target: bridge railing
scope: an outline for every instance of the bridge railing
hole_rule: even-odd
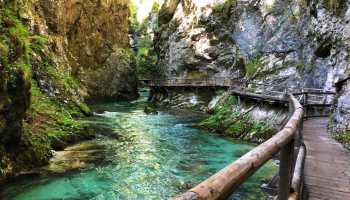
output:
[[[329,115],[332,111],[332,106],[335,100],[335,97],[336,93],[332,91],[330,91],[319,89],[309,88],[305,88],[301,90],[303,91],[298,92],[294,92],[293,95],[297,97],[303,106],[304,108],[305,118],[312,117],[324,117],[329,116]]]
[[[140,79],[140,83],[150,86],[177,87],[175,86],[191,87],[189,86],[200,87],[210,87],[210,86],[231,88],[229,89],[233,90],[242,91],[249,93],[260,94],[266,97],[284,98],[286,93],[290,92],[301,99],[306,95],[307,104],[324,105],[329,106],[333,100],[334,92],[321,89],[309,88],[304,88],[299,91],[293,90],[295,91],[282,90],[281,85],[277,84],[265,83],[261,83],[247,80],[231,79],[227,77],[212,77],[210,78],[187,79],[183,78],[157,79]]]
[[[169,79],[141,79],[139,80],[140,82],[150,86],[218,86],[227,87],[239,82],[235,79],[230,79],[222,77],[216,77],[214,78],[210,78],[190,79],[175,78]]]
[[[301,144],[301,131],[303,116],[303,107],[293,95],[289,95],[290,102],[291,116],[283,129],[270,139],[255,148],[225,168],[188,191],[176,197],[172,198],[172,200],[215,200],[224,199],[233,193],[247,178],[253,174],[262,166],[275,155],[280,151],[280,171],[279,169],[280,178],[278,196],[278,200],[286,200],[289,198],[296,198],[300,195],[301,177],[303,162],[305,155],[305,150],[302,146],[298,152],[297,163],[294,159],[294,155],[296,144]]]

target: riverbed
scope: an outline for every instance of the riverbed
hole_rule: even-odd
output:
[[[204,180],[253,148],[254,145],[231,139],[197,129],[193,125],[201,120],[204,116],[188,112],[160,110],[158,114],[148,115],[143,112],[146,101],[147,93],[142,93],[139,100],[132,102],[105,103],[92,106],[97,115],[84,120],[94,126],[111,129],[115,137],[108,137],[101,133],[96,139],[74,145],[61,152],[56,153],[49,166],[41,169],[46,172],[40,175],[27,177],[14,181],[3,187],[0,193],[0,199],[9,200],[84,200],[88,199],[95,200],[165,200],[190,188]],[[272,162],[268,162],[228,199],[240,200],[244,199],[259,200],[269,198],[260,190],[260,185],[270,179],[277,171],[277,166]]]

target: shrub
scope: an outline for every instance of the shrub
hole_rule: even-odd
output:
[[[153,43],[150,37],[148,36],[144,36],[146,37],[141,38],[138,44],[138,49],[136,58],[137,64],[137,71],[139,75],[144,76],[150,76],[159,75],[160,70],[157,65],[157,55],[156,55],[153,47]]]
[[[246,73],[246,77],[248,78],[252,78],[257,72],[259,68],[260,67],[262,66],[261,57],[263,56],[259,55],[249,61],[245,66]]]
[[[346,131],[343,133],[337,134],[335,137],[336,139],[342,143],[349,149],[350,149],[350,130],[347,131]]]
[[[210,116],[206,119],[199,123],[199,127],[210,131],[214,131],[234,138],[241,139],[247,141],[259,143],[264,141],[268,139],[274,135],[277,131],[276,129],[269,126],[263,122],[256,121],[247,113],[242,113],[232,110],[232,106],[237,104],[236,98],[231,96],[225,103],[225,105],[216,108],[213,115]]]
[[[222,17],[223,20],[228,20],[230,18],[231,14],[231,10],[235,5],[236,7],[236,0],[227,0],[223,3],[219,3],[214,6],[213,11],[214,15],[221,17]]]

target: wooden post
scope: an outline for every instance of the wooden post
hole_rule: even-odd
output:
[[[304,103],[303,107],[304,107],[305,118],[307,119],[307,115],[308,115],[307,111],[308,105],[308,94],[306,91],[304,94]]]
[[[288,200],[289,195],[291,186],[291,179],[293,171],[292,168],[294,156],[294,140],[290,141],[287,145],[283,147],[280,153],[280,167],[279,174],[280,176],[279,185],[278,200]]]
[[[292,168],[294,156],[294,149],[296,134],[295,136],[296,130],[294,130],[294,139],[291,141],[281,149],[280,154],[280,162],[279,177],[280,175],[279,185],[278,200],[288,200],[288,196],[289,197],[292,179],[293,170]],[[289,104],[289,112],[292,113],[294,112],[294,108],[293,103],[290,99]]]

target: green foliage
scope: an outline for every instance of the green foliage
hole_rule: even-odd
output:
[[[43,91],[42,93],[34,81],[32,84],[32,94],[31,107],[29,111],[29,117],[32,122],[31,132],[36,133],[46,133],[50,142],[50,143],[58,139],[66,140],[73,134],[77,134],[83,132],[86,126],[83,122],[78,121],[74,119],[74,115],[78,115],[79,111],[74,108],[67,105],[62,104],[59,102],[48,97]]]
[[[213,9],[214,16],[215,15],[219,16],[223,18],[223,20],[227,20],[230,19],[231,13],[231,9],[237,5],[237,1],[235,0],[227,0],[223,3],[217,3]]]
[[[150,23],[151,17],[158,14],[160,7],[159,3],[157,1],[153,1],[151,12],[150,11],[149,16],[140,23],[137,18],[137,9],[134,1],[129,4],[130,16],[129,20],[130,24],[130,29],[132,33],[137,36],[136,45],[137,49],[135,53],[136,62],[137,66],[137,72],[139,76],[148,77],[155,76],[160,74],[160,70],[157,65],[158,58],[154,49],[153,41],[151,36],[149,32],[149,28],[158,29],[158,21],[151,25],[156,25],[156,27],[150,27]],[[152,31],[157,31],[156,29]]]
[[[129,22],[130,32],[133,33],[137,31],[139,26],[140,26],[140,25],[137,19],[137,8],[134,2],[132,1],[131,0],[128,6],[129,8],[129,16],[128,20]]]
[[[251,78],[255,75],[259,68],[260,67],[262,66],[261,57],[263,56],[259,55],[249,61],[245,66],[246,73],[246,77],[249,78]]]
[[[208,73],[207,71],[203,71],[193,70],[194,71],[189,71],[187,77],[187,79],[204,79],[209,77]]]
[[[335,138],[343,144],[349,149],[350,149],[350,132],[348,129],[348,131],[336,135]]]
[[[84,138],[90,136],[85,124],[74,119],[75,116],[81,116],[81,113],[89,113],[91,112],[85,103],[79,101],[64,103],[64,99],[50,97],[38,87],[37,78],[43,78],[51,80],[49,84],[56,89],[63,91],[62,97],[71,96],[72,92],[79,87],[79,83],[68,73],[55,68],[51,61],[42,50],[48,42],[47,38],[30,33],[22,21],[17,12],[8,7],[0,7],[0,66],[4,66],[0,79],[1,83],[5,82],[9,97],[7,101],[15,100],[19,98],[23,104],[30,103],[23,125],[23,130],[19,147],[21,152],[17,157],[16,166],[23,167],[28,167],[40,165],[46,163],[51,155],[50,151],[58,140],[67,142],[71,141],[79,135]],[[14,107],[13,112],[21,112]],[[20,94],[20,97],[12,97]],[[16,106],[15,101],[12,105]],[[28,101],[24,98],[28,98]]]
[[[159,76],[160,69],[158,67],[157,63],[158,59],[153,46],[153,42],[149,36],[143,36],[138,43],[138,49],[136,58],[137,64],[137,73],[141,76],[154,76],[158,75]]]
[[[152,12],[157,13],[159,12],[160,8],[160,6],[158,2],[156,1],[154,1],[152,7]]]
[[[9,48],[5,42],[0,39],[0,57],[2,58],[6,57],[7,58],[9,52]]]
[[[31,129],[31,125],[25,122],[24,127],[25,130],[22,136],[22,144],[19,150],[20,152],[22,152],[17,155],[17,160],[18,160],[16,164],[18,168],[22,168],[21,167],[29,169],[32,167],[46,164],[51,156],[51,151],[50,153],[51,147],[48,138],[46,135],[33,134]]]
[[[301,62],[296,65],[296,69],[300,72],[304,72],[305,68],[305,64],[302,62]]]
[[[35,35],[30,37],[31,41],[30,46],[31,49],[38,52],[39,51],[48,43],[48,39],[46,37],[42,36]]]
[[[232,111],[232,106],[237,104],[237,99],[231,96],[226,102],[224,106],[216,108],[214,114],[202,121],[199,125],[200,127],[211,131],[215,131],[234,138],[241,139],[247,141],[260,143],[268,139],[274,135],[278,131],[275,129],[270,127],[264,123],[255,121],[249,114],[245,113],[241,113]]]
[[[296,68],[300,73],[304,72],[308,72],[308,73],[313,71],[315,68],[315,66],[314,61],[310,61],[309,63],[300,62],[296,64]]]

